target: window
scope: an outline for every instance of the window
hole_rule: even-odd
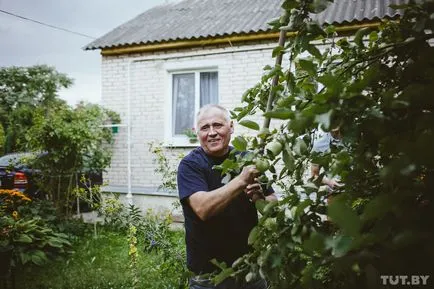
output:
[[[199,108],[207,104],[218,104],[218,72],[214,71],[196,71],[194,72],[172,73],[172,137],[184,136],[185,131],[195,126],[195,115]]]

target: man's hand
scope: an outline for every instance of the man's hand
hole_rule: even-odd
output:
[[[263,193],[261,185],[257,182],[257,178],[255,178],[255,182],[251,184],[247,185],[247,186],[244,190],[244,191],[248,197],[253,201],[251,202],[255,202],[259,199],[265,199],[265,197]]]
[[[322,183],[328,186],[332,189],[341,187],[345,184],[343,184],[339,182],[334,178],[328,178],[324,176],[322,180]]]
[[[238,178],[244,183],[246,187],[251,184],[254,183],[256,178],[260,173],[253,164],[248,166],[245,166],[242,171],[239,175]]]

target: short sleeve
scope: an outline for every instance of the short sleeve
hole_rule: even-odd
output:
[[[262,191],[264,191],[264,196],[268,196],[274,193],[275,192],[273,188],[271,186],[269,187]]]
[[[178,168],[177,178],[179,198],[182,203],[190,196],[195,193],[199,191],[208,191],[208,184],[207,184],[204,170],[197,164],[184,160],[182,160]]]
[[[312,150],[314,152],[325,152],[329,150],[330,148],[330,138],[331,138],[329,133],[325,133],[314,139]]]

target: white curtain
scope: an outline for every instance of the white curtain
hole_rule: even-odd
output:
[[[195,102],[195,94],[194,73],[187,73],[183,74],[174,74],[173,77],[173,110],[172,108],[173,114],[172,121],[173,135],[179,135],[184,134],[185,130],[193,127],[194,120]]]
[[[200,73],[200,105],[201,107],[207,104],[218,104],[218,73],[216,72],[204,72]]]

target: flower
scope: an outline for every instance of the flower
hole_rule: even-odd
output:
[[[192,128],[190,129],[186,129],[184,132],[184,134],[188,137],[190,142],[193,143],[197,142],[198,141],[197,139],[197,135],[195,129],[196,128]]]
[[[14,232],[16,229],[15,224],[19,220],[18,207],[29,203],[31,200],[29,197],[19,191],[15,190],[8,190],[0,189],[0,251],[5,251],[11,249],[13,244],[12,239]]]
[[[0,189],[0,200],[1,208],[8,210],[15,210],[18,206],[31,201],[31,199],[27,196],[21,192],[17,190],[12,190]]]

